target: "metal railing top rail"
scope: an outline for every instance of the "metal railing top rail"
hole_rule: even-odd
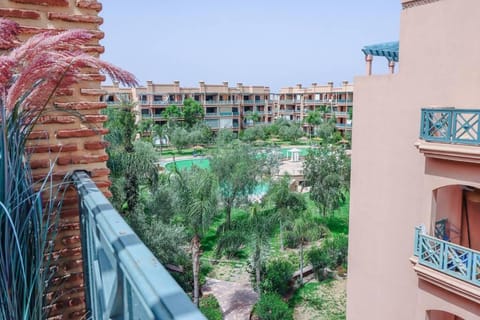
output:
[[[82,245],[86,286],[86,297],[89,314],[93,319],[180,319],[185,320],[206,319],[194,305],[185,293],[115,209],[84,171],[78,171],[73,174],[72,179],[78,191],[81,215],[82,235]]]
[[[448,107],[450,108],[423,108],[421,111],[420,138],[426,141],[455,144],[480,145],[480,109],[459,109]]]
[[[480,287],[480,252],[472,249],[430,236],[425,233],[425,227],[421,226],[415,228],[414,249],[414,255],[418,257],[418,263],[475,285]]]

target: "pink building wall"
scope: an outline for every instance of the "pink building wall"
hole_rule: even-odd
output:
[[[480,188],[480,167],[477,163],[428,158],[415,147],[420,131],[420,111],[422,107],[435,107],[480,108],[480,42],[478,34],[480,30],[480,0],[443,0],[423,1],[402,1],[405,9],[401,10],[400,40],[400,60],[398,74],[363,76],[355,78],[352,168],[347,319],[351,320],[378,319],[419,319],[441,320],[439,313],[426,311],[431,310],[446,311],[465,319],[480,319],[480,309],[479,304],[420,279],[415,272],[409,259],[413,255],[414,227],[423,223],[431,235],[434,215],[446,214],[435,210],[439,204],[434,201],[434,190],[447,185],[467,185]],[[454,200],[443,197],[446,206],[455,206]]]

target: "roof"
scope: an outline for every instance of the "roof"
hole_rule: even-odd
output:
[[[378,56],[382,56],[388,59],[389,61],[393,61],[398,62],[399,60],[399,43],[400,42],[397,41],[393,42],[388,42],[379,44],[369,45],[362,48],[362,52],[366,55]]]

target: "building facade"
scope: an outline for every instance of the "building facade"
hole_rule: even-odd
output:
[[[102,87],[107,93],[102,100],[113,105],[123,99],[134,102],[141,119],[153,119],[156,123],[165,124],[167,120],[163,113],[168,106],[175,105],[181,108],[184,100],[189,98],[199,102],[203,106],[205,114],[205,123],[214,130],[223,129],[230,129],[236,132],[254,125],[255,122],[262,123],[271,123],[279,118],[301,122],[310,111],[323,109],[330,116],[334,115],[337,120],[337,129],[341,131],[351,130],[351,120],[353,96],[353,85],[345,81],[338,87],[334,87],[333,81],[321,87],[315,83],[309,88],[303,88],[300,84],[295,87],[282,88],[279,93],[271,93],[269,86],[247,86],[239,83],[234,87],[230,87],[227,81],[220,84],[206,84],[200,81],[198,87],[193,88],[181,87],[179,81],[175,81],[171,84],[156,84],[151,81],[147,81],[147,86],[130,89],[120,88],[117,84]]]
[[[476,34],[480,27],[480,3],[476,0],[402,0],[400,39],[397,50],[392,43],[364,48],[367,65],[367,76],[355,77],[355,121],[353,125],[352,173],[350,215],[349,264],[347,320],[366,319],[465,320],[480,319],[480,189],[480,97],[478,93],[480,86],[480,42]],[[372,75],[371,62],[375,55],[386,57],[390,71],[383,75]],[[395,61],[399,59],[401,68],[394,74]]]

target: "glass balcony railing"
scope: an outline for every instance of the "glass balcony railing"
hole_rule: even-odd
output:
[[[233,114],[233,112],[220,112],[220,116],[232,116]]]
[[[421,112],[421,117],[420,138],[426,141],[444,143],[459,144],[480,145],[480,136],[479,132],[480,128],[480,110],[476,109],[435,108],[424,108]]]
[[[86,286],[86,301],[90,319],[96,319],[206,319],[194,305],[186,294],[149,250],[105,197],[86,173],[82,171],[78,171],[73,174],[73,181],[79,195],[84,271]]]
[[[335,117],[348,117],[349,115],[349,113],[347,112],[334,112]]]
[[[336,124],[335,125],[337,129],[351,130],[352,126],[352,124],[341,123],[338,123]]]
[[[424,227],[415,227],[414,254],[418,259],[418,263],[456,278],[480,287],[480,252],[443,240],[427,235]]]

